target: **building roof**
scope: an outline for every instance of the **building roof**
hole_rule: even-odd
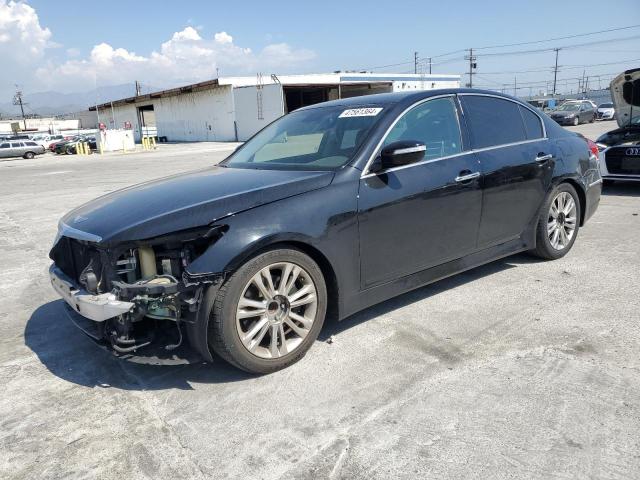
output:
[[[97,105],[101,109],[155,99],[165,97],[206,90],[212,88],[228,86],[235,87],[245,87],[258,85],[281,84],[285,86],[312,86],[335,85],[372,84],[390,83],[396,81],[404,81],[408,82],[417,81],[431,82],[444,81],[460,81],[460,75],[427,74],[406,74],[359,72],[333,72],[335,73],[317,74],[287,75],[279,76],[274,75],[266,76],[222,77],[188,85],[137,96],[128,97]],[[96,106],[91,106],[88,110],[96,110]]]

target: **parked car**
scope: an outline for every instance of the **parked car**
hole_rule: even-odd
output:
[[[548,114],[551,118],[561,125],[572,125],[576,126],[582,123],[595,121],[596,115],[596,110],[593,105],[588,101],[570,101],[564,103]]]
[[[97,148],[96,140],[94,136],[82,136],[75,136],[67,140],[61,142],[57,142],[54,147],[54,152],[57,154],[76,154],[78,150],[77,149],[78,143],[85,143],[89,145],[90,151]]]
[[[52,145],[50,144],[56,143],[63,140],[64,136],[60,134],[55,134],[51,135],[48,134],[35,137],[32,140],[41,145],[47,149]]]
[[[614,106],[612,102],[606,102],[608,103],[603,103],[598,106],[597,111],[597,120],[615,120],[615,110]]]
[[[42,154],[45,152],[45,148],[32,141],[15,141],[7,141],[0,143],[0,158],[21,157],[28,159],[34,158],[37,154]]]
[[[205,359],[212,360],[212,352],[243,370],[265,374],[299,361],[317,338],[327,315],[340,320],[366,307],[450,275],[526,250],[544,259],[559,259],[570,251],[581,228],[597,208],[602,184],[596,159],[585,140],[568,131],[517,98],[481,90],[453,89],[373,95],[327,102],[296,110],[263,129],[217,166],[157,180],[100,197],[68,213],[61,220],[51,255],[50,277],[55,290],[66,300],[70,316],[88,335],[119,353],[141,355],[163,325],[174,335],[161,345],[170,350],[181,341],[183,329],[192,345]]]
[[[60,140],[55,141],[48,146],[50,147],[48,147],[50,151],[55,152],[57,146],[62,143],[66,142],[76,137],[77,136],[65,136]]]
[[[600,150],[600,165],[602,177],[607,181],[619,180],[632,181],[640,181],[640,68],[628,70],[614,78],[610,85],[616,115],[615,116],[619,128],[609,131],[598,138],[596,142]]]
[[[556,108],[558,100],[554,98],[540,98],[538,99],[531,99],[527,100],[527,104],[528,103],[534,107],[545,113],[551,111]]]

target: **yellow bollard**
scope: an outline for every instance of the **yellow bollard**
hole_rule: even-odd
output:
[[[83,148],[83,144],[82,142],[78,142],[76,145],[76,153],[79,155],[83,155],[84,153]]]
[[[151,143],[154,150],[157,148],[156,143],[155,137],[150,137]]]
[[[84,146],[85,150],[85,154],[87,155],[91,154],[91,150],[88,142],[85,142]]]
[[[99,152],[101,156],[104,153],[103,146],[102,142],[100,142],[99,147]]]
[[[142,140],[144,150],[148,150],[149,148],[148,141],[148,137],[143,137],[143,142]]]

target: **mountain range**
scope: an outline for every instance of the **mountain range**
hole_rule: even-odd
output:
[[[135,84],[119,84],[121,85],[105,86],[83,92],[62,93],[55,91],[40,92],[36,93],[23,92],[23,98],[25,114],[36,114],[45,116],[54,115],[60,115],[85,110],[90,106],[135,95]],[[7,101],[0,101],[0,117],[4,118],[20,116],[20,107],[13,104],[13,99],[8,97]],[[161,89],[145,86],[143,94]]]

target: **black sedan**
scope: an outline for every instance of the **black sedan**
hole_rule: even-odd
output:
[[[293,111],[262,130],[218,166],[166,178],[106,195],[67,214],[59,223],[59,233],[49,256],[55,261],[50,270],[52,285],[67,302],[73,320],[96,340],[119,353],[142,355],[147,345],[159,342],[157,332],[164,327],[171,335],[162,346],[172,350],[186,335],[192,347],[210,361],[213,353],[246,371],[266,373],[282,368],[300,359],[315,341],[327,317],[341,319],[374,304],[442,278],[524,250],[544,259],[560,259],[571,249],[581,228],[598,207],[602,183],[596,158],[585,141],[513,97],[478,90],[454,89],[414,93],[383,94],[329,102]]]

